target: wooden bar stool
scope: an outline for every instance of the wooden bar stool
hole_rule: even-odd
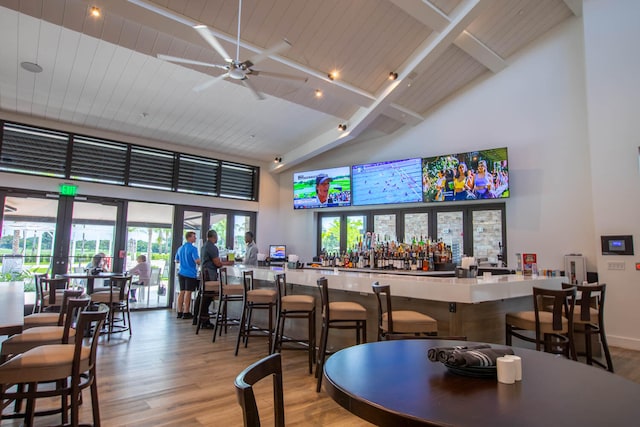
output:
[[[366,344],[366,325],[367,313],[366,308],[359,304],[354,302],[329,302],[328,283],[327,279],[323,277],[317,280],[317,285],[320,291],[322,310],[322,324],[320,346],[316,368],[317,384],[316,391],[320,393],[323,373],[323,368],[327,353],[326,348],[327,348],[328,334],[330,328],[337,329],[353,329],[356,333],[356,344],[360,344],[362,337],[362,342]]]
[[[274,341],[271,353],[280,352],[282,349],[282,344],[286,342],[292,342],[306,344],[309,356],[309,373],[313,373],[313,365],[315,362],[315,347],[316,343],[315,336],[315,298],[310,295],[287,295],[286,282],[286,275],[282,273],[276,275],[275,279],[277,294],[277,316]],[[308,331],[307,339],[288,338],[284,337],[284,328],[286,319],[307,319]],[[304,347],[293,347],[292,349],[304,350]]]
[[[228,326],[231,325],[239,324],[240,319],[233,319],[228,317],[228,302],[243,302],[243,284],[230,284],[229,285],[226,266],[218,269],[219,283],[219,299],[216,312],[213,337],[212,341],[215,342],[217,334],[222,335],[223,328],[226,335]]]
[[[217,299],[218,299],[220,290],[220,282],[217,280],[210,280],[207,269],[202,269],[199,290],[196,300],[197,312],[193,321],[197,323],[196,334],[197,336],[203,324],[210,324],[210,320],[212,316],[209,312],[209,305]],[[218,315],[215,312],[213,316]]]
[[[614,372],[612,360],[608,345],[604,328],[604,308],[606,284],[573,285],[564,283],[562,285],[565,289],[575,286],[580,295],[575,307],[573,320],[574,326],[579,328],[574,329],[574,333],[583,334],[585,339],[585,349],[586,363],[590,365],[595,364],[612,372]],[[593,358],[592,341],[593,334],[599,336],[606,362],[606,366],[599,361]]]
[[[392,310],[390,287],[389,285],[381,285],[377,282],[373,282],[372,286],[378,305],[378,342],[390,335],[400,335],[405,334],[419,336],[422,334],[427,335],[437,335],[438,329],[437,321],[428,315],[416,311],[408,310]],[[386,311],[383,310],[382,295],[384,295],[386,302]]]
[[[107,321],[107,329],[108,341],[110,341],[112,334],[128,331],[130,337],[132,333],[129,302],[129,293],[132,280],[132,276],[123,276],[119,277],[110,277],[109,286],[108,290],[95,292],[91,294],[91,301],[95,304],[104,304],[109,307],[109,311]],[[122,318],[116,318],[116,313],[121,313]]]
[[[535,343],[538,352],[542,346],[545,352],[563,354],[568,358],[577,359],[573,336],[573,320],[576,295],[576,289],[573,285],[570,289],[552,290],[533,287],[533,293],[534,311],[527,311],[507,313],[505,317],[506,329],[506,345],[512,345],[512,337],[516,337],[522,340]],[[535,338],[526,335],[521,331],[535,331]],[[545,311],[548,307],[552,311]]]
[[[274,289],[255,289],[254,284],[253,271],[243,271],[243,307],[236,345],[235,354],[237,356],[241,339],[247,347],[250,336],[255,336],[266,337],[268,340],[268,351],[270,355],[273,345],[273,335],[274,331],[273,324],[273,310],[276,306],[277,298],[277,291]],[[266,310],[268,317],[268,329],[255,326],[252,323],[253,310]]]

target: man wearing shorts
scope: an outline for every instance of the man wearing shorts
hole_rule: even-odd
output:
[[[177,314],[177,318],[188,319],[192,319],[194,315],[190,312],[191,302],[191,296],[198,286],[198,267],[200,260],[198,250],[194,244],[196,237],[196,233],[191,231],[185,234],[186,241],[178,250],[176,254],[175,260],[179,267],[178,272],[180,291],[176,304]]]

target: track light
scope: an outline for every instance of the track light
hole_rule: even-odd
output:
[[[92,6],[90,9],[90,15],[96,18],[100,17],[101,16],[101,12],[100,8],[96,6]]]
[[[388,78],[389,80],[393,81],[397,79],[398,77],[398,73],[394,72],[390,72]]]
[[[342,132],[346,131],[347,129],[347,124],[343,124],[343,123],[338,125],[338,130]]]
[[[278,164],[276,163],[281,163],[282,161],[282,157],[277,157],[279,156],[275,157],[274,162],[274,163]]]
[[[315,97],[317,98],[321,98],[323,97],[323,93],[322,90],[318,89],[316,89],[315,92]]]
[[[333,70],[335,71],[331,71],[328,75],[328,78],[332,81],[339,77],[339,72],[337,70]]]

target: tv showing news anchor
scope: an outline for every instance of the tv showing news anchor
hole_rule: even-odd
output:
[[[294,209],[300,209],[317,208],[351,206],[351,189],[350,166],[303,172],[297,172],[293,174],[293,185]]]

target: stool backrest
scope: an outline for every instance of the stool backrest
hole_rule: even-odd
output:
[[[260,421],[253,385],[269,375],[273,375],[274,421],[275,427],[282,427],[285,425],[284,418],[284,408],[281,354],[275,353],[262,359],[243,370],[235,379],[235,384],[238,401],[243,411],[244,427],[260,427]]]
[[[98,339],[110,308],[104,304],[100,304],[97,307],[92,305],[91,310],[87,309],[79,312],[76,327],[75,343],[72,377],[72,381],[80,382],[80,373],[88,371],[93,371],[96,364]],[[81,357],[87,335],[89,339],[90,356],[88,366],[81,363]],[[95,378],[89,378],[90,381],[95,381]]]
[[[225,285],[228,284],[227,268],[226,267],[222,267],[218,269],[218,275],[221,285]]]
[[[282,297],[287,295],[286,290],[286,274],[284,273],[280,273],[275,275],[275,283],[277,291],[277,301],[280,302],[282,298]]]
[[[555,290],[533,287],[534,308],[535,312],[536,332],[537,339],[540,339],[540,311],[543,311],[545,307],[551,307],[552,317],[552,330],[560,332],[563,330],[562,321],[563,317],[567,319],[569,331],[573,330],[573,318],[576,295],[576,288],[573,286],[569,288],[560,290]]]
[[[328,280],[324,277],[320,277],[322,278],[317,279],[317,285],[319,289],[320,293],[322,310],[322,316],[329,320],[330,311],[329,313],[329,307],[328,284]]]
[[[90,298],[86,297],[87,298],[68,298],[66,302],[64,321],[63,335],[61,343],[66,345],[69,342],[70,330],[75,321],[76,335],[83,335],[82,329],[77,329],[77,321],[80,311],[88,306],[90,302]]]
[[[381,333],[383,330],[383,316],[384,312],[382,302],[382,295],[383,293],[386,300],[386,308],[388,328],[388,333],[393,335],[393,326],[392,311],[390,289],[390,285],[380,285],[377,281],[372,283],[372,288],[376,297],[378,305],[378,327]]]
[[[58,318],[58,326],[64,326],[64,322],[66,317],[68,304],[69,299],[74,298],[78,298],[83,295],[84,291],[79,289],[66,289],[63,294],[62,305],[61,303],[60,314]]]
[[[131,286],[132,276],[117,276],[110,278],[110,294],[111,292],[110,301],[112,303],[119,302],[127,300],[129,296],[130,286]]]
[[[606,284],[604,283],[598,284],[574,285],[564,283],[562,284],[563,290],[574,286],[580,294],[580,297],[576,304],[580,307],[580,321],[585,322],[589,322],[591,319],[591,314],[590,309],[596,309],[598,312],[598,319],[600,324],[603,324],[604,307],[606,288]]]
[[[68,288],[69,284],[69,280],[66,278],[52,278],[42,277],[37,281],[37,286],[39,286],[39,293],[43,301],[43,305],[57,305],[61,304],[61,301],[56,301],[56,290],[63,290]],[[43,300],[46,296],[46,301]]]

